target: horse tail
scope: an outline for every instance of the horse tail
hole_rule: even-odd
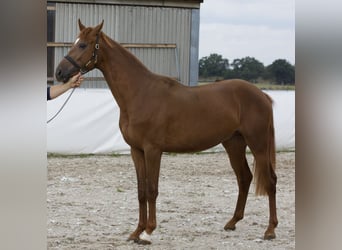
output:
[[[271,109],[268,124],[266,136],[267,136],[267,145],[265,159],[266,164],[255,166],[258,164],[254,159],[254,170],[255,182],[256,186],[255,191],[256,195],[267,195],[267,192],[271,186],[276,184],[276,177],[275,173],[276,165],[276,154],[274,129],[273,114],[272,107]],[[266,95],[272,106],[272,99],[267,95]]]
[[[273,111],[272,104],[273,106],[273,101],[271,97],[266,94],[265,94],[269,100],[271,104],[271,109],[269,123],[269,128],[268,145],[269,159],[273,172],[275,172],[276,166],[276,154],[275,137],[274,126]]]
[[[274,172],[276,168],[276,153],[275,138],[274,125],[273,116],[273,112],[271,112],[271,118],[269,124],[269,138],[268,144],[269,150],[269,159],[271,166],[271,167],[273,171]]]

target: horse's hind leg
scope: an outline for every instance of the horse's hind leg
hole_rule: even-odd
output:
[[[268,143],[271,143],[267,146],[267,137],[265,136],[261,138],[245,138],[255,158],[255,168],[254,177],[256,181],[256,195],[267,195],[269,200],[269,224],[267,229],[264,235],[264,239],[273,239],[276,237],[275,233],[275,229],[278,224],[276,209],[276,189],[277,177],[274,170],[275,158],[274,142],[273,140]],[[270,148],[268,153],[268,146]]]
[[[252,179],[252,175],[247,162],[245,152],[246,154],[246,143],[244,139],[240,133],[236,132],[229,140],[222,143],[228,154],[233,169],[236,175],[238,184],[239,190],[238,198],[234,214],[231,220],[225,225],[224,230],[235,230],[236,226],[235,227],[236,223],[244,217],[244,212],[247,198],[249,189]]]
[[[265,191],[258,194],[263,195],[268,195],[269,203],[269,224],[267,229],[264,235],[264,239],[268,240],[276,238],[275,231],[276,226],[277,227],[278,223],[276,211],[276,189],[277,177],[274,170],[270,165],[269,160],[265,157],[265,153],[259,154],[261,153],[252,153],[255,154],[255,172],[260,171],[260,173],[255,173],[256,181],[256,190],[258,193],[258,185],[263,186]],[[258,182],[261,183],[262,184],[258,184]]]

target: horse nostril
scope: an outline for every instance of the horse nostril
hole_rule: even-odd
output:
[[[55,74],[57,79],[61,79],[62,75],[62,70],[59,68],[58,67]]]

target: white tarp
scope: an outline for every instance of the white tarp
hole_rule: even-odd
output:
[[[119,108],[109,89],[84,89],[80,88],[75,91],[66,105],[59,115],[47,125],[47,150],[49,153],[70,154],[84,154],[129,153],[130,149],[124,140],[119,129]],[[271,96],[274,101],[274,122],[275,128],[276,146],[278,150],[291,149],[295,148],[295,91],[265,91]],[[62,96],[47,102],[47,119],[50,119],[59,109],[63,104],[70,92],[70,91]]]

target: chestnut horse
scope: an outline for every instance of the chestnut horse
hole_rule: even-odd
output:
[[[275,172],[275,145],[273,119],[272,102],[271,98],[250,83],[242,80],[229,80],[196,87],[188,87],[181,84],[172,78],[155,74],[150,71],[131,53],[101,31],[104,22],[95,27],[85,27],[78,19],[80,31],[76,41],[66,56],[61,61],[56,70],[56,80],[65,82],[73,75],[80,71],[85,73],[97,67],[102,72],[111,91],[120,108],[120,115],[119,126],[124,139],[131,148],[131,154],[136,170],[138,186],[139,221],[136,229],[128,238],[142,244],[150,244],[152,233],[156,227],[156,199],[158,195],[158,184],[162,152],[193,152],[207,149],[221,143],[227,152],[238,182],[239,192],[234,214],[224,227],[225,230],[234,230],[237,222],[243,218],[246,201],[252,177],[246,158],[246,147],[249,147],[254,157],[254,174],[257,195],[268,195],[269,203],[269,224],[263,239],[275,239],[275,228],[278,224],[276,212],[276,184],[277,178]]]

